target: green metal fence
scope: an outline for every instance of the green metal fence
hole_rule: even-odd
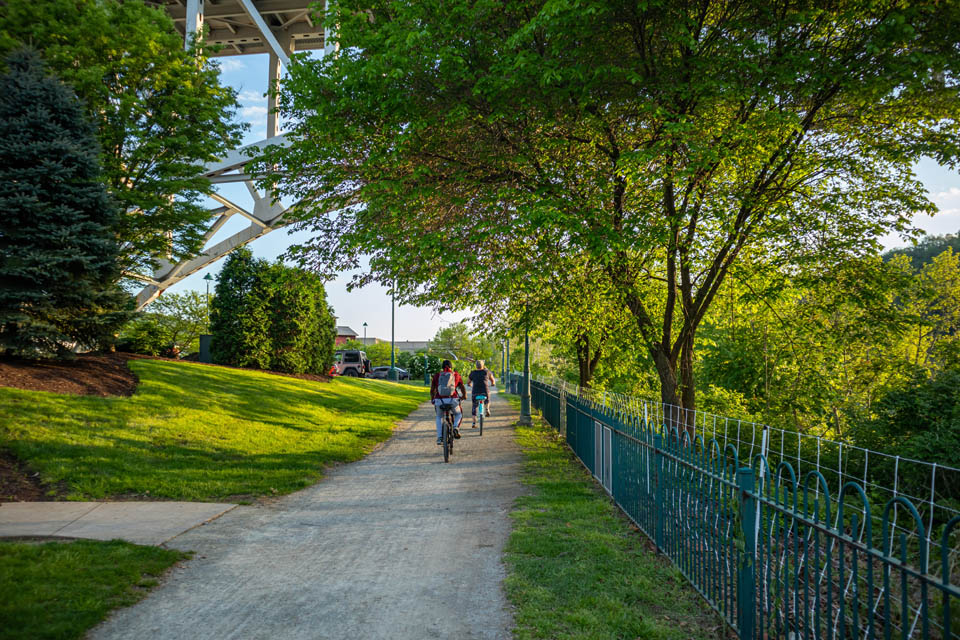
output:
[[[781,460],[774,467],[762,453],[741,461],[737,446],[710,438],[707,442],[681,421],[670,421],[663,412],[651,416],[645,406],[606,402],[580,390],[531,381],[531,405],[566,438],[567,443],[616,503],[678,568],[705,599],[742,638],[836,639],[881,638],[960,638],[960,568],[956,560],[960,543],[960,515],[938,524],[939,542],[934,546],[920,514],[908,497],[894,496],[879,510],[871,504],[863,484],[848,480],[833,494],[823,473],[811,469],[798,478],[791,463]]]

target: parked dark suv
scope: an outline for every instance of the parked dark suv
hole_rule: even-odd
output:
[[[365,352],[357,350],[339,350],[335,352],[335,364],[338,375],[354,377],[363,377],[371,371],[370,363]]]

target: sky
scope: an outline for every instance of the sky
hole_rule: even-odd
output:
[[[353,273],[345,273],[325,285],[328,299],[337,317],[337,324],[349,326],[360,335],[364,334],[363,323],[367,323],[367,336],[387,340],[391,339],[391,300],[386,288],[373,284],[349,292],[346,287]],[[266,134],[267,106],[267,54],[225,57],[219,59],[222,82],[236,89],[241,105],[239,117],[250,124],[244,143],[252,143],[263,139]],[[960,232],[960,174],[940,166],[934,160],[922,160],[914,169],[926,188],[930,198],[940,210],[935,216],[922,215],[914,220],[915,225],[932,235]],[[469,312],[439,314],[427,307],[396,306],[394,328],[396,340],[429,340],[441,328],[470,317]],[[257,257],[276,261],[290,246],[307,241],[309,232],[291,232],[281,228],[247,245]],[[168,292],[181,292],[192,289],[203,292],[207,289],[203,277],[208,273],[216,277],[223,264],[222,260],[168,288]],[[252,206],[252,200],[242,184],[222,185],[221,194],[242,206]],[[210,242],[215,243],[247,226],[248,222],[237,214]],[[894,234],[881,239],[887,249],[907,244]],[[213,209],[218,204],[211,201],[210,205]]]

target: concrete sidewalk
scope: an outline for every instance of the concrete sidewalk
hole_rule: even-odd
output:
[[[193,528],[206,523],[235,508],[236,504],[179,502],[18,502],[0,504],[0,537],[38,537],[81,538],[101,540],[120,539],[142,545],[160,545]]]
[[[322,482],[265,504],[241,506],[204,527],[198,527],[166,543],[171,548],[196,551],[194,559],[169,574],[158,588],[135,606],[116,610],[107,621],[89,633],[90,640],[188,640],[195,639],[294,640],[504,640],[512,637],[513,615],[501,585],[507,573],[501,557],[512,526],[509,514],[516,498],[526,492],[520,481],[523,459],[512,429],[517,415],[505,401],[494,397],[494,416],[485,422],[483,436],[467,420],[449,463],[445,463],[436,439],[434,408],[426,403],[399,424],[392,437],[360,461],[331,469]]]

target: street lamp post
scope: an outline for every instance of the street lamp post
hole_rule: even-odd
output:
[[[363,341],[364,349],[367,345],[367,329],[368,323],[364,322],[362,326],[363,326],[363,330],[364,332],[363,337]]]
[[[396,381],[398,378],[398,373],[395,366],[395,294],[391,291],[391,346],[390,369],[388,375],[388,379]]]
[[[506,392],[511,393],[510,379],[511,377],[510,351],[509,340],[509,336],[507,336],[505,343],[506,347],[505,352],[505,358],[506,362],[505,367],[505,373],[504,378],[507,384],[507,388]]]
[[[529,345],[529,335],[528,326],[525,326],[524,333],[524,372],[522,381],[521,402],[521,411],[519,424],[526,426],[532,425],[530,406],[530,368]]]
[[[505,360],[506,355],[504,351],[505,341],[501,340],[500,343],[500,380],[506,380],[505,375],[507,370],[505,368],[507,363],[506,358]]]
[[[206,333],[199,336],[199,351],[198,358],[200,362],[208,363],[212,362],[211,353],[212,336],[209,334],[210,328],[210,295],[209,288],[210,282],[215,279],[208,272],[204,277],[206,284]]]
[[[209,290],[210,282],[214,279],[210,273],[207,273],[203,278],[206,282],[206,318],[209,331],[210,313],[210,294]]]

